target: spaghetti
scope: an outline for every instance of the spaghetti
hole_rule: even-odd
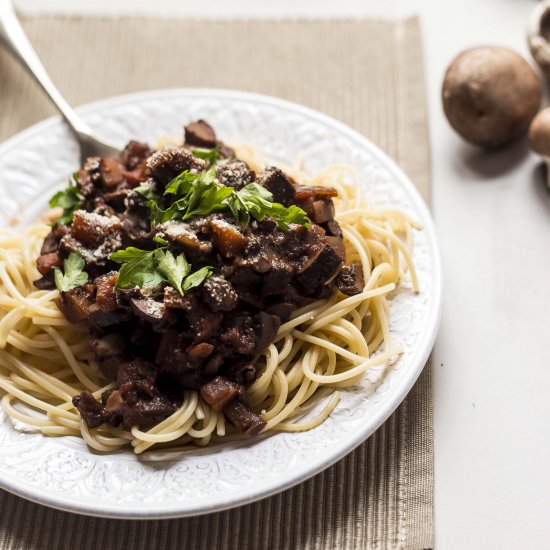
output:
[[[411,256],[413,232],[419,226],[406,215],[395,210],[375,208],[366,201],[354,170],[347,166],[332,166],[308,181],[299,170],[294,175],[300,181],[311,185],[331,186],[337,189],[336,218],[342,229],[348,260],[362,265],[365,282],[363,293],[348,297],[338,292],[327,299],[320,299],[294,312],[290,320],[280,326],[276,338],[258,359],[260,375],[247,390],[248,403],[266,422],[263,432],[309,430],[323,422],[339,403],[341,389],[357,384],[371,367],[388,364],[403,351],[390,342],[388,300],[397,287],[406,286],[418,292],[418,282]],[[182,404],[177,411],[147,431],[135,427],[130,431],[105,425],[92,429],[80,418],[71,398],[87,387],[97,399],[109,387],[103,380],[88,342],[87,323],[69,323],[54,303],[59,291],[38,290],[32,285],[39,275],[35,266],[42,242],[49,229],[45,222],[18,231],[0,230],[0,387],[3,391],[2,406],[8,416],[47,435],[80,435],[90,447],[104,453],[130,444],[137,455],[156,445],[180,446],[189,443],[204,446],[217,441],[241,437],[225,419],[223,413],[214,411],[196,391],[186,390]],[[241,147],[238,156],[253,166],[259,162]]]

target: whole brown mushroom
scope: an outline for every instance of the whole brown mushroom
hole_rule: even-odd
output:
[[[458,55],[448,68],[445,76],[442,90],[444,110],[451,125],[465,140],[482,147],[494,149],[507,145],[525,134],[531,121],[539,109],[542,95],[540,80],[529,64],[517,53],[507,48],[485,46],[468,49]]]
[[[530,51],[534,59],[540,68],[545,78],[550,79],[550,2],[545,0],[538,3],[533,10],[528,32],[528,43]]]
[[[546,163],[547,167],[547,184],[550,188],[550,172],[548,168],[550,165],[550,107],[548,107],[539,112],[535,117],[532,122],[529,129],[529,141],[532,150],[541,156]]]

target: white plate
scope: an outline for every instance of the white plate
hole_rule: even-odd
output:
[[[187,89],[148,92],[109,99],[78,109],[86,121],[102,135],[123,144],[132,137],[154,144],[161,137],[182,135],[182,124],[201,117],[211,122],[221,140],[253,144],[271,161],[289,164],[300,154],[304,154],[306,170],[313,173],[332,163],[349,163],[357,169],[371,202],[403,209],[422,223],[425,229],[415,235],[414,257],[422,293],[400,292],[391,303],[391,340],[404,346],[407,351],[391,369],[369,373],[361,386],[342,392],[342,399],[330,418],[320,426],[305,433],[284,433],[215,448],[195,449],[154,462],[125,450],[108,456],[92,452],[76,437],[54,438],[16,431],[2,413],[0,420],[0,487],[45,505],[86,514],[125,518],[162,518],[194,515],[221,510],[260,499],[297,484],[334,463],[366,439],[386,420],[408,393],[424,366],[434,342],[440,316],[442,285],[440,262],[431,215],[412,184],[395,163],[369,141],[342,124],[313,110],[269,97],[232,91]],[[31,127],[0,146],[0,221],[28,223],[45,207],[54,190],[64,185],[67,175],[77,168],[78,149],[58,117]]]

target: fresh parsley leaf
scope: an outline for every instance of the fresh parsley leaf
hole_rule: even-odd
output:
[[[153,227],[174,219],[180,208],[187,199],[181,199],[181,201],[177,201],[170,206],[166,209],[162,209],[156,201],[152,200],[148,203],[150,209],[151,225]]]
[[[211,149],[201,148],[196,148],[192,149],[192,154],[196,157],[202,159],[206,161],[211,165],[216,164],[220,158],[220,150],[218,145]]]
[[[182,296],[185,291],[200,285],[213,271],[212,267],[205,267],[190,275],[191,267],[183,253],[176,256],[170,251],[161,248],[150,251],[132,247],[112,253],[110,259],[121,264],[116,287],[126,287],[130,285],[141,287],[155,286],[165,281],[172,285]]]
[[[57,222],[66,225],[72,222],[74,213],[80,206],[82,200],[77,183],[78,172],[74,172],[71,177],[67,188],[58,192],[50,199],[49,204],[52,207],[59,207],[63,210],[61,215]]]
[[[232,211],[237,220],[241,222],[245,217],[242,213],[242,209],[239,205],[239,203],[243,206],[247,213],[261,222],[267,215],[277,222],[279,228],[283,230],[288,230],[289,224],[294,223],[309,227],[309,221],[306,213],[296,205],[292,205],[288,208],[279,203],[274,203],[272,194],[265,188],[255,183],[250,183],[236,193],[237,201],[233,201],[233,206]]]
[[[174,194],[175,195],[187,195],[191,189],[192,185],[197,179],[199,177],[197,174],[193,174],[186,170],[185,170],[168,183],[164,191],[164,195]]]
[[[134,189],[135,193],[136,192],[145,198],[150,200],[157,199],[156,194],[152,187],[153,186],[142,184]]]
[[[246,227],[250,221],[250,215],[248,209],[246,205],[241,198],[238,193],[234,193],[227,201],[228,206],[235,220],[243,226]]]
[[[158,270],[173,287],[182,295],[184,294],[182,287],[182,283],[185,277],[189,274],[191,267],[183,253],[182,253],[175,257],[172,252],[159,249],[155,253],[155,259],[158,265]]]
[[[250,183],[243,187],[238,193],[241,198],[245,201],[258,201],[265,204],[273,203],[273,196],[271,192],[266,188],[256,183]]]
[[[85,265],[85,261],[81,255],[72,251],[64,262],[64,274],[59,267],[55,267],[54,278],[57,289],[62,292],[66,292],[74,288],[85,284],[88,280],[88,274],[84,271]]]
[[[278,203],[273,203],[271,207],[267,213],[273,220],[277,222],[278,227],[283,230],[288,230],[288,226],[292,223],[301,225],[309,229],[310,225],[307,215],[302,209],[295,205],[292,205],[288,208]]]
[[[205,216],[214,212],[226,210],[228,205],[224,201],[235,192],[231,187],[227,187],[213,182],[209,182],[198,180],[194,186],[189,196],[187,207],[181,219],[185,220],[195,216]]]
[[[190,289],[198,286],[205,280],[211,276],[213,272],[213,267],[209,266],[206,266],[187,276],[183,282],[183,291],[186,291]]]
[[[163,200],[152,199],[149,203],[151,214],[151,223],[153,227],[171,220],[186,220],[196,216],[206,216],[214,212],[223,212],[230,211],[235,219],[243,226],[247,225],[252,217],[261,222],[268,215],[276,221],[280,229],[288,230],[289,224],[294,223],[309,227],[309,221],[305,212],[295,205],[287,208],[278,203],[274,203],[272,194],[264,187],[255,183],[250,183],[237,192],[234,188],[219,184],[216,180],[216,172],[214,167],[197,175],[185,170],[173,179],[166,188]]]
[[[155,236],[153,239],[154,241],[163,245],[166,246],[170,245],[169,241],[159,236]]]
[[[117,251],[110,256],[110,259],[118,263],[122,264],[120,268],[116,286],[122,288],[132,285],[142,287],[153,286],[163,281],[163,278],[156,268],[156,264],[154,256],[156,251],[143,250],[133,247],[129,247],[125,249]]]

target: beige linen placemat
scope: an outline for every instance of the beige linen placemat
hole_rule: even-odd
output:
[[[269,94],[302,103],[333,116],[368,136],[401,165],[428,201],[430,193],[429,157],[421,44],[418,21],[414,19],[396,23],[369,21],[313,22],[309,21],[254,22],[248,21],[222,22],[119,19],[26,19],[23,25],[62,93],[75,105],[112,95],[155,88],[195,86],[233,88]],[[391,418],[371,438],[339,463],[295,488],[265,500],[227,512],[188,519],[144,522],[97,519],[51,510],[0,491],[0,548],[5,549],[144,549],[148,548],[209,549],[219,548],[252,549],[390,549],[419,550],[433,547],[433,410],[431,373],[429,365],[408,397]],[[31,80],[0,51],[0,140],[55,112]]]

